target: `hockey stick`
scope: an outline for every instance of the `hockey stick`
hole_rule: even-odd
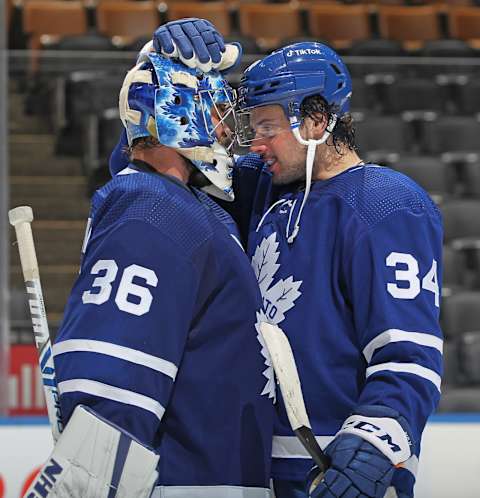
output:
[[[312,431],[311,426],[305,406],[298,373],[295,361],[291,347],[287,337],[280,327],[265,322],[261,322],[260,329],[263,337],[272,360],[273,366],[281,391],[290,424],[293,430],[303,446],[310,455],[320,470],[320,476],[316,479],[320,480],[330,464],[329,458],[321,449]]]
[[[33,238],[31,227],[33,219],[33,213],[30,206],[21,206],[10,210],[8,214],[10,223],[15,228],[23,275],[29,301],[29,305],[35,341],[39,356],[39,362],[46,401],[48,415],[52,430],[54,441],[56,441],[63,429],[59,401],[59,395],[56,383],[55,370],[49,331],[40,280],[39,271]]]

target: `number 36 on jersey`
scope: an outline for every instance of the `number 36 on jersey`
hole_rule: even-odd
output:
[[[158,278],[156,274],[153,270],[134,264],[124,268],[121,274],[117,292],[116,292],[114,300],[118,308],[122,311],[139,316],[146,314],[150,309],[153,299],[152,293],[149,288],[133,282],[135,278],[143,280],[148,287],[156,287],[158,283]],[[91,289],[83,292],[82,298],[83,304],[91,304],[100,305],[106,302],[110,299],[112,292],[112,285],[116,279],[120,269],[114,260],[98,260],[93,266],[90,272],[93,275],[98,275],[93,282]]]

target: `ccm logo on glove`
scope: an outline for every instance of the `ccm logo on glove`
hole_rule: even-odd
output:
[[[374,433],[379,439],[385,441],[389,445],[393,452],[401,451],[401,447],[393,442],[392,437],[381,428],[369,422],[363,421],[352,421],[349,425],[349,427],[356,429],[362,430],[370,433]]]
[[[394,465],[406,461],[411,455],[411,442],[409,437],[397,420],[386,417],[368,417],[356,415],[351,415],[344,423],[340,433],[346,433],[355,434],[370,442],[372,444],[391,460]]]

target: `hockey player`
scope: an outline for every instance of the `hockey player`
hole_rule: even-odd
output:
[[[427,419],[439,401],[442,366],[442,344],[439,316],[441,271],[442,227],[439,211],[425,192],[409,178],[392,170],[364,162],[356,153],[352,123],[348,110],[352,90],[349,72],[341,59],[330,47],[317,43],[297,43],[276,51],[246,69],[240,88],[240,103],[245,125],[240,131],[251,131],[251,150],[260,154],[269,166],[273,182],[285,191],[268,209],[249,240],[252,263],[260,283],[268,318],[287,332],[294,350],[313,429],[332,462],[322,481],[315,469],[309,473],[308,490],[311,498],[355,496],[382,497],[391,486],[400,498],[412,496],[422,432]],[[273,442],[273,474],[277,497],[305,496],[303,480],[311,463],[292,434],[281,409]]]
[[[152,497],[199,498],[268,498],[275,384],[263,373],[271,369],[257,333],[257,316],[263,302],[248,259],[239,243],[233,219],[204,193],[231,200],[231,156],[221,144],[225,138],[224,114],[231,103],[231,90],[216,70],[205,74],[153,53],[127,74],[120,95],[120,114],[126,129],[130,151],[130,164],[94,195],[80,274],[74,285],[53,350],[57,372],[61,407],[66,427],[44,471],[27,496],[84,497],[148,497],[156,482]]]
[[[247,144],[267,162],[274,183],[284,192],[270,207],[254,210],[265,213],[250,236],[249,249],[269,320],[281,326],[289,337],[296,357],[305,398],[314,431],[332,462],[323,479],[315,468],[310,471],[305,487],[305,478],[312,463],[290,429],[284,410],[281,405],[273,443],[273,475],[276,498],[365,497],[412,497],[422,434],[426,421],[439,401],[442,366],[442,342],[439,317],[441,271],[442,225],[438,209],[424,191],[405,175],[364,161],[356,154],[352,121],[348,112],[352,89],[349,73],[340,57],[327,46],[314,42],[289,45],[252,64],[245,72],[240,89],[242,144]]]

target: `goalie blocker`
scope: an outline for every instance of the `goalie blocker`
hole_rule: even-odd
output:
[[[24,498],[139,498],[149,498],[158,476],[156,469],[159,456],[136,440],[126,432],[101,418],[91,409],[78,405],[48,460],[26,493]]]

